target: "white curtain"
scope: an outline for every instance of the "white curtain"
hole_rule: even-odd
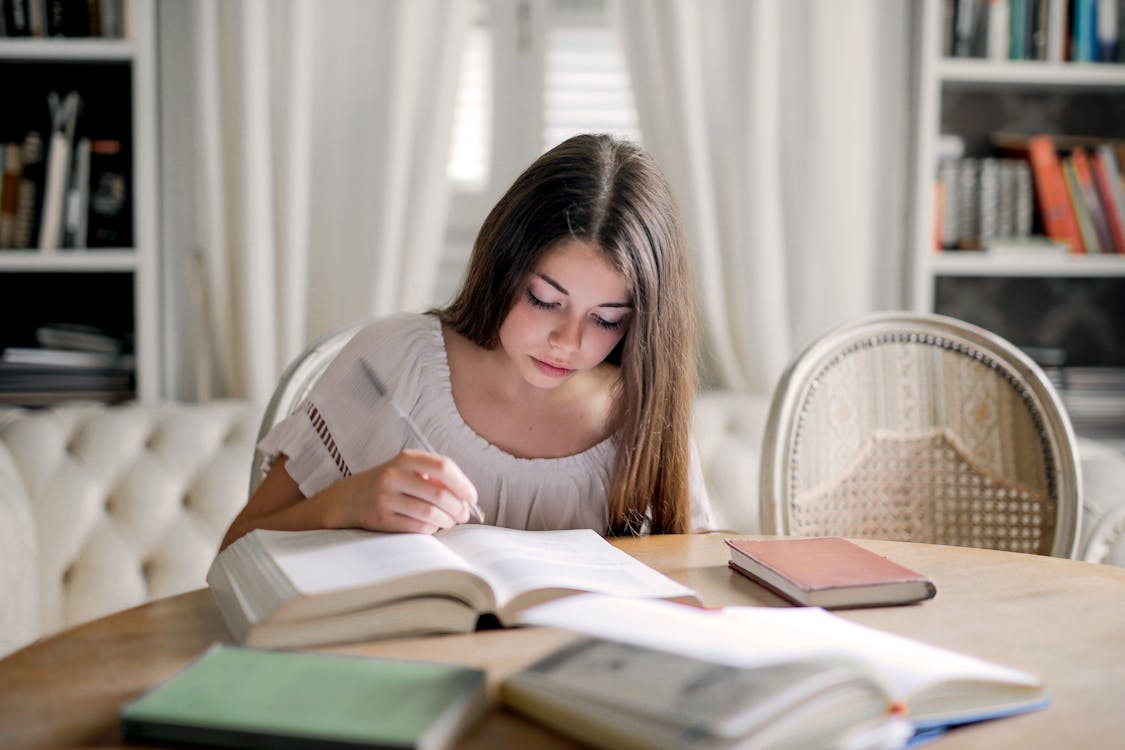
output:
[[[875,309],[901,306],[904,297],[905,185],[909,7],[895,0],[618,0],[615,12],[631,74],[644,142],[666,171],[683,213],[698,282],[710,384],[767,395],[796,349],[825,328]]]
[[[166,282],[173,287],[190,283],[193,292],[180,294],[180,303],[191,313],[185,338],[195,344],[180,356],[196,369],[168,389],[183,397],[239,396],[262,402],[268,399],[284,366],[312,339],[360,317],[424,308],[431,303],[440,260],[449,197],[445,173],[461,50],[470,19],[471,0],[239,0],[204,0],[163,9],[175,17],[162,19],[163,64],[184,64],[180,78],[193,105],[166,129],[164,155],[172,174],[178,172],[195,211],[166,210]]]

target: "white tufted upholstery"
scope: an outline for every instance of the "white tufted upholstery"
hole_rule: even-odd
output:
[[[261,410],[243,402],[66,407],[45,411],[0,411],[0,656],[38,637],[112,611],[203,586],[205,573],[227,525],[245,501],[255,435]],[[753,534],[759,530],[758,494],[761,447],[769,400],[710,391],[697,397],[693,430],[718,527]],[[1079,440],[1085,491],[1079,556],[1095,562],[1125,563],[1125,456],[1103,444]]]
[[[0,653],[42,634],[156,598],[199,588],[223,532],[244,501],[258,411],[244,403],[230,401],[199,405],[168,404],[111,408],[89,405],[6,415],[0,422],[0,592],[3,596],[0,620]]]

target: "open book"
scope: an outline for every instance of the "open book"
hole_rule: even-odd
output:
[[[731,607],[708,611],[666,603],[590,595],[549,603],[522,612],[521,620],[530,624],[567,628],[595,638],[568,647],[506,680],[501,693],[506,703],[584,741],[607,747],[770,747],[835,746],[851,734],[904,732],[906,739],[936,734],[951,726],[1026,712],[1047,706],[1049,699],[1042,681],[1028,673],[863,626],[816,608]],[[654,679],[666,667],[666,682]],[[700,700],[705,692],[724,696]],[[663,652],[664,658],[651,657],[649,651]]]
[[[256,530],[234,542],[217,556],[206,578],[233,638],[244,644],[267,647],[290,647],[428,633],[473,631],[480,614],[493,614],[504,625],[514,624],[517,613],[525,608],[574,593],[587,592],[699,602],[691,590],[634,559],[589,529],[532,532],[476,525],[461,525],[434,535],[390,534],[352,530],[330,530],[291,532]]]

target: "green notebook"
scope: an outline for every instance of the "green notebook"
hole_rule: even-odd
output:
[[[222,747],[417,748],[426,750],[448,747],[480,716],[486,706],[484,671],[458,665],[313,653],[274,651],[215,644],[206,653],[164,682],[121,708],[121,730],[126,741],[183,743]]]

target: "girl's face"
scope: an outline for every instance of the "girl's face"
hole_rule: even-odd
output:
[[[591,242],[570,238],[558,242],[546,252],[524,282],[522,292],[501,326],[499,333],[501,348],[527,383],[542,388],[555,388],[576,373],[591,369],[603,362],[627,332],[632,313],[630,290],[624,277],[610,265],[599,248]]]

